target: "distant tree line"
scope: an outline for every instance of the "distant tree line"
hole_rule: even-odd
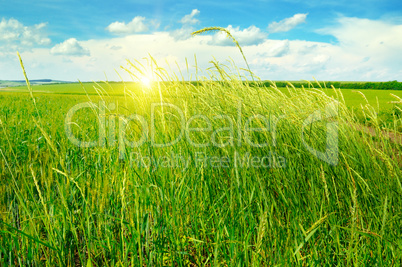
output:
[[[325,88],[331,88],[333,85],[337,90],[338,88],[345,89],[365,89],[388,90],[402,90],[402,82],[395,81],[379,82],[346,82],[326,81],[328,82],[320,81],[321,87]],[[319,87],[317,82],[302,82],[296,81],[298,82],[291,82],[291,84],[297,88],[305,87],[303,88],[315,87],[315,88]],[[276,81],[275,83],[277,87],[284,87],[289,86],[289,83],[284,81]],[[267,81],[263,81],[264,86],[270,86],[273,82]]]
[[[305,88],[320,88],[320,86],[323,88],[329,88],[329,90],[332,86],[338,89],[362,89],[385,90],[402,90],[402,82],[399,82],[396,80],[393,81],[381,82],[363,82],[331,81],[321,81],[317,82],[321,85],[318,85],[316,81],[289,81],[291,82],[283,81],[263,81],[257,82],[247,81],[243,81],[243,83],[253,87],[259,87],[261,86],[266,87],[270,87],[274,82],[278,88],[292,85],[297,88],[302,88],[302,86]],[[189,81],[189,83],[195,86],[200,86],[205,82],[197,81]],[[227,84],[230,85],[230,83],[226,81],[216,81],[223,85]]]

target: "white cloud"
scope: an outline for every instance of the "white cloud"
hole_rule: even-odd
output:
[[[148,26],[145,25],[144,20],[145,22],[145,17],[139,16],[137,16],[130,22],[126,24],[125,22],[118,22],[118,21],[111,23],[108,27],[107,25],[106,30],[114,34],[129,34],[145,32],[149,30]]]
[[[183,24],[181,28],[174,30],[170,32],[170,36],[174,38],[175,40],[179,41],[186,40],[190,38],[191,38],[191,33],[195,31],[194,27],[192,25],[200,22],[197,18],[193,18],[201,13],[198,9],[193,9],[191,13],[191,14],[186,15],[179,21],[182,25]]]
[[[337,21],[338,23],[334,26],[325,28],[318,31],[319,33],[333,35],[339,42],[338,46],[344,51],[347,51],[355,56],[357,56],[362,60],[362,64],[375,66],[377,64],[386,68],[390,68],[401,69],[402,55],[402,25],[392,23],[385,21],[346,17],[340,17]]]
[[[82,47],[78,41],[74,38],[70,38],[62,43],[55,45],[50,51],[51,54],[56,55],[81,56],[90,56],[90,51],[86,48]]]
[[[402,80],[402,25],[393,24],[385,21],[341,17],[334,26],[320,30],[320,33],[333,35],[339,43],[329,43],[298,40],[274,40],[265,38],[268,34],[253,26],[243,29],[231,26],[228,28],[238,40],[250,65],[251,70],[263,79],[280,80],[289,80],[312,79],[313,76],[319,80]],[[182,29],[181,33],[183,38],[173,37],[171,32],[156,32],[149,34],[118,36],[101,40],[94,40],[80,41],[79,45],[90,50],[92,54],[88,57],[61,57],[50,54],[48,48],[33,48],[31,52],[25,51],[22,56],[30,78],[49,78],[65,80],[105,80],[104,73],[108,75],[109,80],[120,80],[115,73],[116,68],[125,79],[130,79],[118,68],[125,63],[125,59],[139,60],[151,54],[163,67],[165,59],[171,60],[176,58],[185,78],[194,77],[186,74],[185,58],[188,59],[190,70],[194,76],[194,55],[196,55],[199,68],[204,70],[211,66],[209,62],[214,57],[220,62],[224,62],[231,57],[239,68],[244,68],[245,64],[241,54],[235,46],[226,46],[222,44],[231,44],[231,40],[224,35],[222,40],[215,35],[201,35],[193,38],[185,39],[187,33]],[[0,70],[0,76],[9,79],[20,79],[24,77],[15,77],[12,73],[21,73],[15,54],[13,59],[1,59]],[[174,62],[170,61],[173,70],[179,73]]]
[[[373,53],[376,52],[383,55],[395,54],[396,50],[400,51],[402,48],[402,25],[396,25],[384,21],[345,17],[338,18],[338,25],[318,30],[319,33],[332,35],[337,38],[341,46],[349,49],[353,49],[357,52]]]
[[[119,50],[123,47],[119,46],[113,45],[115,46],[111,46],[110,49],[115,50]]]
[[[49,39],[45,30],[47,23],[42,23],[30,26],[26,26],[17,20],[12,18],[8,20],[2,18],[0,25],[0,50],[5,51],[14,52],[17,50],[23,51],[27,49],[31,49],[32,47],[45,46],[50,44],[51,40]]]
[[[185,26],[181,28],[170,32],[170,34],[174,39],[178,41],[181,40],[185,40],[191,38],[191,35],[193,31],[194,33],[194,28],[192,27]]]
[[[267,33],[262,32],[259,28],[255,26],[251,26],[245,29],[241,30],[240,31],[240,27],[234,27],[230,25],[226,28],[231,34],[239,43],[242,46],[254,45],[259,44],[265,41],[268,35]],[[219,33],[214,34],[209,44],[214,45],[228,46],[233,45],[233,41],[227,37],[226,33],[222,32],[217,32]]]
[[[300,14],[295,14],[293,17],[287,18],[278,22],[272,22],[268,27],[269,32],[272,33],[281,32],[285,32],[289,31],[297,26],[302,23],[305,23],[306,19],[306,18],[308,14],[304,14],[298,13]]]
[[[287,55],[290,51],[290,44],[289,40],[268,40],[262,44],[258,46],[258,49],[262,52],[259,52],[259,55],[264,58],[275,57],[282,57]]]
[[[200,22],[199,20],[194,17],[200,14],[200,11],[197,9],[193,9],[191,13],[192,14],[185,15],[180,21],[180,23],[187,25],[188,24],[196,24]]]

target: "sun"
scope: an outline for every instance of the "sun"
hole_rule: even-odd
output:
[[[149,77],[145,76],[141,78],[141,82],[145,87],[150,88],[151,86],[151,79]]]

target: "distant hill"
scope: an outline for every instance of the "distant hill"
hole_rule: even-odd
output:
[[[23,86],[26,84],[25,80],[0,80],[0,88],[5,87],[10,87]],[[30,84],[33,85],[51,84],[62,83],[71,83],[67,81],[54,80],[50,79],[38,79],[36,80],[30,80]]]

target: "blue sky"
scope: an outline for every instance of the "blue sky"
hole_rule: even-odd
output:
[[[107,78],[111,80],[119,79],[114,72],[129,59],[141,59],[149,54],[162,62],[177,61],[179,66],[184,66],[186,57],[193,59],[196,53],[201,68],[207,68],[212,57],[222,62],[230,58],[243,68],[242,59],[235,47],[222,35],[212,34],[190,38],[190,32],[204,27],[219,26],[229,29],[242,46],[252,70],[263,79],[282,80],[293,80],[317,78],[323,80],[402,80],[402,2],[394,0],[376,1],[371,0],[361,1],[346,0],[328,1],[312,0],[308,1],[290,0],[275,1],[271,0],[249,1],[126,1],[76,1],[53,0],[45,1],[10,1],[0,0],[0,79],[21,79],[22,75],[16,56],[16,50],[20,51],[30,79],[46,78],[68,80],[98,80]]]

